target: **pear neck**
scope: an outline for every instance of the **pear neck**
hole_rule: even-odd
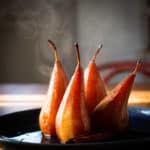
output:
[[[104,45],[100,44],[93,55],[91,60],[95,62],[97,56],[101,50],[103,46]]]
[[[138,60],[136,64],[135,68],[132,73],[136,75],[137,71],[139,70],[141,62],[140,64],[140,60]]]
[[[59,57],[56,49],[55,48],[54,53],[55,61],[59,61]]]

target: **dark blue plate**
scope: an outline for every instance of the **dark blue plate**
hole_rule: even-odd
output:
[[[129,107],[129,132],[124,135],[123,135],[116,139],[107,140],[103,141],[88,142],[82,143],[74,143],[62,144],[55,138],[50,142],[46,142],[43,138],[43,137],[39,129],[38,123],[39,109],[35,109],[18,112],[9,114],[2,116],[0,116],[0,146],[5,149],[12,150],[28,150],[32,149],[41,150],[46,150],[51,149],[49,150],[66,149],[64,150],[71,149],[87,148],[90,149],[102,149],[100,150],[107,149],[112,149],[133,148],[140,149],[146,146],[150,148],[150,109],[148,108],[136,107]]]

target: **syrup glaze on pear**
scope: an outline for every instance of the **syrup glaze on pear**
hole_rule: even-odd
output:
[[[80,64],[80,58],[78,44],[75,44],[77,57],[78,62],[74,73],[65,92],[64,96],[60,105],[56,118],[56,129],[57,135],[61,142],[64,143],[70,139],[76,137],[80,135],[84,135],[85,133],[89,132],[90,128],[90,120],[87,108],[85,102],[84,85],[83,70]]]
[[[139,63],[138,62],[133,72],[128,75],[113,89],[108,94],[95,108],[92,115],[92,124],[93,130],[99,131],[103,129],[107,130],[116,131],[120,131],[118,132],[125,131],[127,128],[128,130],[128,120],[129,122],[128,115],[128,101],[134,81],[138,67],[139,67]]]
[[[56,47],[54,43],[50,40],[48,40],[49,44],[49,46],[51,46],[53,50],[55,58],[55,63],[53,68],[49,85],[48,93],[47,94],[47,98],[41,110],[39,118],[39,123],[41,131],[46,135],[56,135],[55,122],[56,114],[58,110],[59,106],[63,96],[68,83],[68,80],[65,72],[63,68],[59,59]]]
[[[87,67],[84,74],[85,84],[85,94],[87,106],[90,113],[92,112],[95,107],[106,95],[106,90],[103,82],[101,78],[100,72],[97,68],[96,63],[95,64],[96,57],[100,51],[102,47],[102,46],[101,44],[94,54]]]

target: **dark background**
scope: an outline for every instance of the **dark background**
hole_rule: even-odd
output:
[[[50,39],[56,43],[59,53],[61,61],[69,77],[72,75],[76,62],[75,53],[73,48],[73,44],[75,41],[79,41],[82,63],[84,69],[100,41],[104,44],[103,50],[97,59],[97,64],[115,60],[136,60],[140,57],[144,60],[149,60],[149,38],[149,23],[148,25],[149,10],[148,1],[144,0],[111,0],[113,1],[105,0],[84,0],[80,1],[76,0],[33,0],[29,1],[23,0],[1,0],[0,3],[0,83],[47,83],[49,80],[54,61],[53,54],[47,45],[47,40]],[[143,80],[143,76],[138,78],[141,79]]]

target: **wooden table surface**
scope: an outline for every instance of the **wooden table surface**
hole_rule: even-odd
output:
[[[16,111],[27,110],[25,109],[39,108],[41,107],[43,103],[46,98],[47,88],[48,90],[48,85],[44,84],[0,84],[0,115],[7,114],[5,113],[10,113]],[[135,84],[132,90],[129,100],[129,105],[136,106],[150,107],[150,83],[142,83],[138,84]],[[114,85],[107,85],[107,87],[108,91],[114,87]]]

